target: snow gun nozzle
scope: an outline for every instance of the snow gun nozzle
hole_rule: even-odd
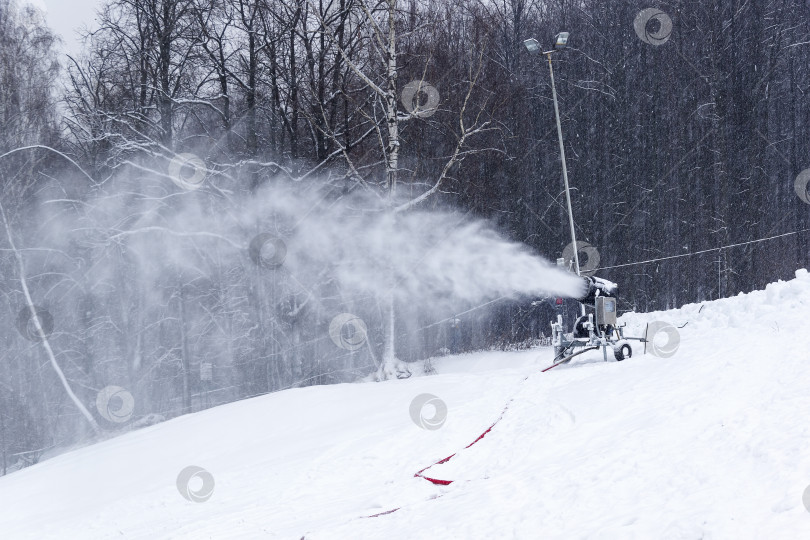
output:
[[[576,299],[587,306],[595,306],[596,298],[600,296],[606,296],[618,298],[618,285],[611,281],[594,276],[590,277],[583,276],[582,278],[584,283],[582,295]]]

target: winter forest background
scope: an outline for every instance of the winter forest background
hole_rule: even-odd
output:
[[[598,249],[602,276],[619,283],[621,310],[659,310],[753,290],[810,265],[810,207],[795,195],[794,178],[809,166],[810,2],[803,0],[727,0],[653,3],[673,21],[670,39],[656,46],[639,39],[632,22],[647,3],[623,0],[364,0],[107,0],[87,34],[82,56],[66,58],[38,12],[12,0],[0,0],[0,178],[3,230],[0,236],[0,342],[0,442],[3,473],[36,461],[51,448],[84,440],[94,431],[124,429],[254,395],[299,386],[352,381],[367,375],[402,376],[405,366],[379,367],[393,358],[415,362],[444,352],[525,345],[545,332],[556,312],[551,299],[533,303],[543,283],[524,284],[538,274],[517,243],[554,262],[569,242],[549,75],[545,58],[529,56],[521,43],[530,36],[549,46],[558,30],[572,33],[569,49],[553,56],[578,236]],[[111,410],[134,407],[123,423],[96,408],[100,391],[113,386],[124,390]],[[436,89],[417,93],[417,101],[437,99],[435,111],[409,110],[401,96],[413,80]],[[616,266],[779,236],[773,239],[685,257],[611,269]],[[337,345],[329,326],[345,312],[356,315],[342,339]],[[515,272],[504,276],[487,259],[506,260]],[[31,320],[29,303],[37,307],[45,341]]]

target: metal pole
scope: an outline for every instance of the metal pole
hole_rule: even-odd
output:
[[[561,126],[552,65],[551,52],[547,53],[550,72],[556,123],[561,156],[563,176],[564,180],[567,205],[570,229],[573,246],[576,273],[580,276],[580,269],[573,216],[570,196],[566,162]]]
[[[580,276],[580,268],[572,209],[569,187],[566,162],[562,132],[553,71],[551,52],[546,53],[548,58],[551,80],[554,107],[561,158],[567,205],[570,229],[573,248],[576,274]],[[585,306],[581,303],[582,313],[585,316]]]

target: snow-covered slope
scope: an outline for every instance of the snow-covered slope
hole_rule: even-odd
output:
[[[766,290],[667,312],[625,315],[629,334],[638,335],[646,322],[660,320],[682,325],[680,349],[670,359],[638,354],[625,362],[602,362],[601,355],[583,356],[546,373],[538,372],[551,362],[551,350],[464,355],[435,362],[439,375],[375,384],[354,384],[289,390],[183,417],[57,457],[0,479],[0,537],[7,539],[194,539],[529,538],[632,538],[645,539],[810,538],[810,515],[801,502],[810,480],[810,344],[807,339],[810,310],[810,274],[800,270],[794,280],[769,285]],[[184,499],[175,485],[180,472],[192,464],[206,469],[215,482],[212,498],[199,504]],[[410,419],[409,408],[413,399],[428,392],[447,404],[447,420],[439,430],[421,429]],[[458,450],[455,459],[429,469],[432,477],[455,480],[450,486],[437,486],[413,476],[416,471]],[[476,445],[463,449],[502,414],[502,420]]]

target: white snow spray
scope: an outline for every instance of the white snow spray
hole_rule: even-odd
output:
[[[523,244],[506,239],[492,224],[452,209],[415,209],[393,214],[386,199],[361,188],[346,194],[343,184],[322,179],[300,182],[269,178],[260,189],[249,191],[240,180],[195,182],[192,189],[182,189],[169,177],[135,171],[110,178],[91,198],[75,183],[75,193],[65,193],[65,184],[43,189],[40,219],[29,221],[27,263],[43,277],[37,284],[36,298],[46,294],[47,303],[63,333],[81,330],[69,315],[92,305],[93,321],[111,321],[127,335],[147,335],[151,352],[185,335],[195,336],[195,353],[220,363],[230,362],[237,344],[254,354],[301,361],[297,355],[309,358],[341,358],[343,353],[367,354],[368,344],[380,348],[389,300],[395,300],[398,336],[412,348],[434,347],[445,326],[421,333],[457,314],[481,309],[475,315],[484,321],[490,302],[501,299],[531,300],[548,296],[576,297],[585,291],[583,280],[555,266]],[[51,276],[70,276],[57,284],[45,283]],[[133,357],[136,368],[149,358]],[[266,343],[275,343],[275,354]],[[305,352],[300,343],[313,347]],[[428,346],[419,340],[435,340]]]
[[[272,249],[272,266],[294,281],[303,290],[311,291],[325,284],[342,296],[359,294],[380,300],[393,293],[395,300],[424,309],[449,311],[503,297],[528,298],[551,295],[576,296],[582,292],[583,280],[554,266],[522,244],[505,239],[488,223],[451,210],[412,210],[393,215],[379,196],[368,194],[341,194],[335,189],[272,181],[256,192],[197,189],[178,192],[176,186],[165,178],[152,181],[124,177],[107,186],[104,194],[80,206],[66,203],[59,218],[51,211],[39,221],[49,230],[42,231],[56,249],[80,241],[106,249],[120,245],[146,289],[152,289],[168,275],[180,272],[189,279],[210,279],[212,268],[238,260],[250,267],[251,249]],[[113,278],[115,265],[123,262],[107,254],[108,261],[95,261],[85,278],[98,282]]]
[[[583,282],[571,274],[559,269],[521,244],[509,241],[500,235],[485,221],[472,219],[456,212],[412,210],[394,215],[381,209],[380,203],[368,197],[345,197],[336,201],[318,201],[276,187],[260,193],[252,202],[251,211],[259,222],[261,212],[270,212],[278,222],[291,224],[287,235],[280,235],[288,248],[283,265],[294,275],[308,275],[314,262],[331,265],[341,287],[347,290],[382,297],[392,292],[397,300],[417,303],[427,307],[452,308],[453,304],[468,304],[500,297],[536,297],[546,295],[576,296],[582,292]]]

